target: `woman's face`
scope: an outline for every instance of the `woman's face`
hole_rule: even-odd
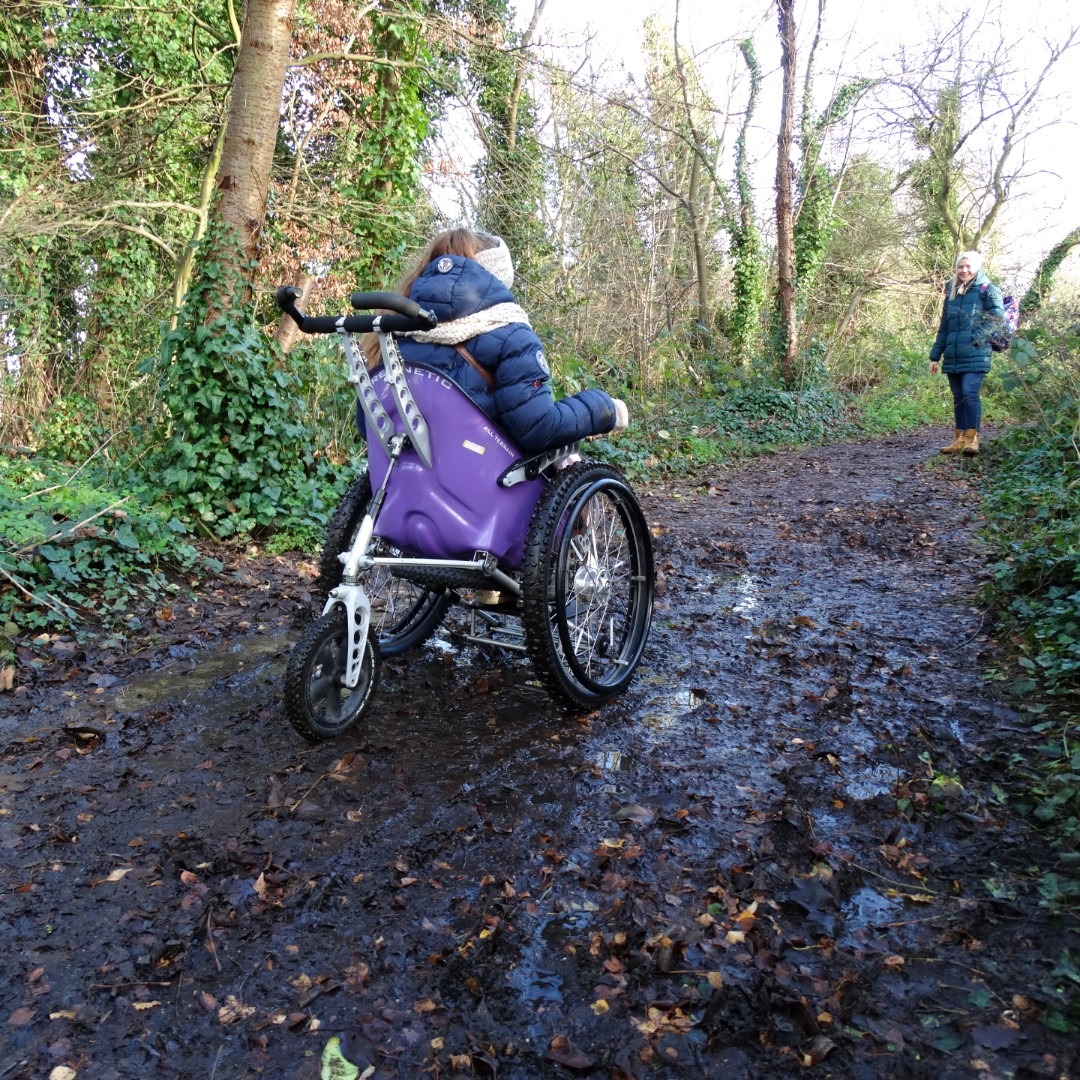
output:
[[[956,275],[958,280],[961,284],[965,284],[973,278],[974,274],[970,263],[967,259],[963,259],[957,264],[956,271]]]

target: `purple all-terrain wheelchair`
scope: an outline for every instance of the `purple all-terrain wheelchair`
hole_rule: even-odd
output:
[[[641,657],[651,626],[655,584],[650,532],[637,499],[619,469],[588,460],[560,468],[578,444],[524,457],[499,428],[445,373],[401,359],[393,333],[430,329],[438,320],[411,300],[393,292],[357,292],[350,297],[353,308],[382,314],[310,317],[296,310],[297,290],[285,285],[275,294],[278,305],[304,332],[340,334],[365,429],[369,466],[351,484],[329,524],[319,566],[325,607],[293,648],[285,674],[284,701],[287,718],[306,739],[321,742],[352,730],[370,708],[382,658],[420,646],[435,632],[452,606],[462,610],[465,640],[526,653],[545,687],[554,697],[576,709],[597,707],[625,690]],[[377,333],[383,364],[370,373],[356,334]]]

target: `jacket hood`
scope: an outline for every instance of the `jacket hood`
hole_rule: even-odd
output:
[[[515,302],[513,294],[506,286],[474,260],[449,254],[432,260],[410,287],[410,297],[422,306],[435,312],[440,324],[467,316],[499,304]]]

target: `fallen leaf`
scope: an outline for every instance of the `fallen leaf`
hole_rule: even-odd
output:
[[[618,809],[614,816],[616,820],[628,820],[643,825],[650,825],[656,816],[656,811],[637,804],[625,804]]]
[[[133,1008],[137,1011],[145,1011],[160,1006],[161,1002],[157,1000],[153,1000],[151,1001],[141,1001],[133,1003]]]
[[[818,1064],[834,1049],[836,1044],[825,1035],[818,1035],[807,1050],[803,1051],[802,1063],[806,1067]]]
[[[20,1027],[30,1023],[34,1018],[36,1014],[34,1010],[26,1007],[22,1007],[14,1010],[9,1016],[7,1022],[8,1026],[15,1027]]]
[[[229,995],[226,999],[226,1003],[218,1011],[218,1019],[221,1024],[226,1025],[248,1018],[256,1012],[254,1007],[245,1005],[233,995]]]
[[[1018,1044],[1023,1037],[1020,1031],[1012,1026],[1000,1025],[984,1025],[975,1028],[972,1033],[976,1043],[980,1046],[995,1050],[1008,1049]]]
[[[339,1036],[335,1036],[328,1040],[324,1048],[320,1065],[320,1080],[361,1080],[361,1069],[345,1057],[341,1045],[341,1040]],[[370,1076],[373,1072],[373,1066],[363,1073],[363,1077]]]
[[[568,1068],[581,1070],[589,1068],[594,1064],[595,1059],[586,1054],[578,1047],[564,1036],[560,1035],[552,1039],[546,1054],[547,1058]]]

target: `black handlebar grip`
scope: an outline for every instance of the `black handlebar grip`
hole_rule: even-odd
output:
[[[290,307],[294,307],[296,302],[302,295],[301,291],[295,287],[290,285],[283,285],[278,288],[275,293],[275,301],[280,310],[287,311]]]
[[[376,292],[358,291],[352,293],[350,298],[351,306],[355,309],[363,310],[382,309],[393,311],[411,318],[423,318],[422,310],[416,302],[399,293],[384,291]]]
[[[342,331],[353,333],[371,333],[377,323],[387,332],[412,332],[428,330],[436,325],[438,320],[434,313],[423,309],[412,300],[399,294],[389,292],[353,293],[353,307],[389,309],[397,314],[352,315],[348,316],[308,316],[297,311],[296,302],[302,294],[295,286],[283,285],[275,291],[275,301],[280,310],[291,317],[303,333],[311,334],[327,334]]]

